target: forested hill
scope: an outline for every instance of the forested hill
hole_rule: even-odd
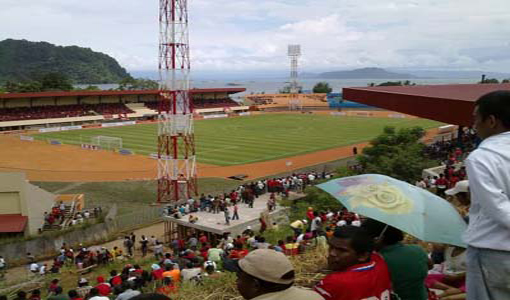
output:
[[[0,42],[0,83],[8,81],[14,82],[35,80],[44,74],[51,73],[59,73],[64,75],[71,79],[74,83],[115,83],[126,78],[131,78],[130,74],[123,68],[119,64],[115,59],[105,54],[99,52],[95,52],[88,48],[84,48],[76,46],[58,46],[45,42],[32,42],[24,40],[18,40],[8,39]]]

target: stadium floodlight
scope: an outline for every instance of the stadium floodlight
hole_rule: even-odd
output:
[[[301,49],[300,45],[288,45],[288,56],[300,56],[301,54]]]
[[[297,94],[299,93],[300,88],[297,80],[298,78],[298,59],[301,55],[301,49],[300,45],[293,44],[295,45],[288,45],[288,55],[290,59],[290,91],[289,110],[293,110],[302,108],[301,102]]]

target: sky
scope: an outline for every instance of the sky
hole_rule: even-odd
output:
[[[300,71],[315,72],[370,67],[443,70],[479,70],[501,72],[510,72],[510,2],[506,0],[362,0],[188,0],[190,29],[189,28],[192,69],[205,72],[274,72],[288,70],[287,44],[301,44]],[[59,45],[78,45],[111,55],[130,71],[157,71],[158,45],[158,18],[159,0],[1,0],[0,21],[0,40],[8,38],[50,42]]]

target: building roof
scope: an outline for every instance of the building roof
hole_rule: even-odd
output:
[[[113,96],[136,95],[157,95],[159,92],[159,90],[129,90],[125,91],[61,91],[49,92],[27,93],[6,93],[0,94],[0,99],[30,98],[63,97],[78,97],[101,96]],[[242,92],[247,90],[244,88],[210,88],[206,89],[192,89],[189,91],[193,94],[210,93],[226,93],[230,94]]]
[[[15,233],[24,232],[26,226],[28,221],[28,217],[20,215],[21,214],[3,214],[5,215],[0,215],[0,233]]]
[[[474,107],[474,102],[481,96],[487,93],[498,90],[510,90],[510,84],[455,84],[451,85],[429,85],[407,86],[363,87],[343,88],[343,99],[416,116],[446,123],[467,126],[472,123],[472,114]]]

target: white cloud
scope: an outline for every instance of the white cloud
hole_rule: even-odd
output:
[[[288,44],[301,44],[303,55],[300,62],[303,70],[328,70],[370,66],[459,69],[480,69],[503,71],[510,69],[509,41],[510,29],[510,7],[507,0],[488,0],[483,2],[476,0],[394,0],[390,1],[370,0],[273,0],[190,0],[190,38],[193,68],[197,70],[219,71],[284,70],[288,68],[286,49]],[[158,42],[158,0],[37,0],[4,0],[0,12],[0,39],[11,38],[46,41],[62,45],[80,45],[110,54],[130,70],[156,70]]]

